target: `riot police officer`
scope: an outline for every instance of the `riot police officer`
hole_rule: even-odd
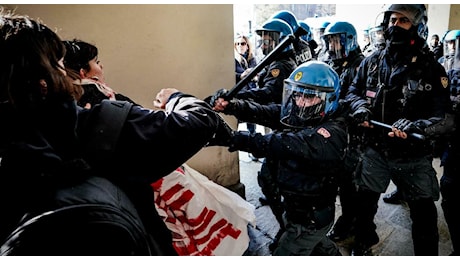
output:
[[[457,38],[460,34],[460,30],[452,30],[448,32],[447,32],[445,36],[444,35],[443,46],[443,56],[438,60],[444,67],[446,71],[446,72],[452,69],[455,57],[454,56],[456,48],[455,44]]]
[[[448,33],[448,35],[455,35],[455,37],[452,36],[455,48],[452,54],[453,59],[452,68],[448,71],[448,75],[450,84],[450,96],[455,125],[452,129],[455,131],[448,135],[448,144],[447,149],[441,159],[443,167],[443,175],[440,182],[440,188],[442,196],[441,206],[443,210],[444,215],[449,231],[453,247],[453,251],[451,255],[460,255],[460,227],[459,223],[460,215],[458,209],[457,211],[460,186],[460,163],[458,159],[460,158],[460,127],[459,123],[460,117],[460,47],[460,30],[453,30]]]
[[[381,26],[377,26],[370,28],[369,32],[371,45],[370,50],[367,56],[368,56],[373,52],[378,49],[382,49],[385,48],[385,41],[383,27]]]
[[[412,236],[415,255],[437,255],[439,238],[437,224],[437,210],[434,202],[439,199],[439,188],[436,172],[432,165],[432,147],[430,137],[426,131],[429,127],[444,118],[449,97],[447,76],[441,65],[435,61],[432,54],[425,48],[427,31],[426,18],[426,7],[422,4],[391,4],[385,13],[383,23],[386,41],[385,49],[377,51],[363,60],[346,98],[350,103],[353,118],[366,129],[362,163],[357,173],[359,204],[355,229],[355,243],[352,253],[356,255],[368,254],[372,246],[380,241],[373,220],[377,211],[380,194],[386,191],[391,179],[398,187],[409,207],[412,224]],[[392,125],[391,129],[379,126]],[[416,134],[423,134],[424,138]]]
[[[239,91],[234,97],[243,100],[250,100],[263,105],[272,103],[281,104],[283,93],[283,89],[284,81],[297,66],[293,58],[294,54],[292,43],[282,51],[275,60],[266,67],[265,72],[260,75],[258,83],[260,88]],[[260,29],[256,30],[262,41],[260,45],[265,55],[269,54],[284,38],[293,34],[292,30],[288,23],[278,18],[273,18],[265,22]],[[269,205],[273,212],[281,227],[280,232],[282,232],[282,212],[279,205],[279,197],[263,189],[262,190],[266,198],[260,198],[261,203]],[[221,111],[219,104],[228,91],[225,89],[220,89],[211,96],[207,98],[216,111]],[[269,185],[264,183],[264,178],[260,178],[261,175],[269,176],[268,172],[272,170],[267,168],[264,160],[261,167],[261,170],[258,175],[258,182],[261,187]],[[237,116],[238,120],[248,122],[254,122],[255,117],[247,121]],[[274,243],[275,244],[279,236],[276,236]],[[251,154],[257,158],[263,158],[256,155]],[[256,117],[255,113],[250,116]]]
[[[305,28],[301,26],[299,22],[295,16],[292,12],[286,10],[282,10],[275,13],[271,18],[277,18],[282,20],[289,24],[294,34],[295,38],[293,45],[295,53],[294,59],[297,65],[301,64],[312,59],[314,52],[310,47],[308,41],[305,41],[302,36],[306,36],[309,32]]]
[[[328,58],[326,54],[326,51],[324,47],[324,41],[323,43],[322,38],[325,28],[331,23],[328,21],[321,21],[317,26],[313,28],[313,32],[314,38],[318,44],[318,47],[314,50],[315,54],[314,56],[317,57],[317,60],[322,61],[326,61]]]
[[[282,92],[283,86],[283,82],[297,66],[293,58],[294,54],[294,50],[292,44],[289,44],[275,59],[260,73],[258,83],[258,88],[238,91],[235,98],[252,100],[258,103],[264,104],[271,103],[281,103]],[[293,34],[291,27],[284,21],[280,19],[274,18],[265,22],[256,32],[261,37],[260,44],[264,55],[268,55],[272,51],[287,37]],[[228,91],[225,89],[220,89],[209,99],[211,106],[214,106],[217,99],[225,96]]]
[[[299,25],[306,31],[307,31],[307,34],[300,36],[302,39],[308,43],[312,54],[312,59],[315,60],[317,59],[316,54],[314,51],[318,46],[318,44],[313,38],[310,26],[305,22],[300,20],[299,22],[298,20]]]
[[[285,212],[283,221],[285,229],[280,238],[278,245],[274,250],[273,255],[340,255],[338,248],[326,235],[333,223],[335,214],[335,200],[337,193],[337,178],[343,171],[343,159],[346,151],[347,137],[344,115],[348,114],[339,103],[340,87],[339,78],[336,72],[324,62],[310,61],[299,66],[285,81],[282,104],[261,105],[247,100],[234,99],[229,102],[222,99],[218,100],[219,111],[233,115],[242,120],[251,120],[255,123],[267,126],[275,130],[271,133],[250,135],[247,131],[236,131],[230,141],[229,151],[246,151],[260,157],[265,157],[264,166],[269,169],[263,177],[265,179],[261,187],[264,192],[283,198],[282,207]]]
[[[324,47],[329,58],[329,63],[340,76],[341,90],[340,99],[344,98],[361,62],[365,58],[358,44],[356,28],[350,23],[345,21],[335,21],[328,25],[325,30],[323,36]],[[355,186],[353,182],[353,173],[356,167],[360,151],[361,139],[361,129],[354,125],[348,128],[349,138],[349,144],[346,163],[347,162],[346,174],[341,175],[339,187],[339,192],[342,214],[337,220],[333,228],[329,234],[330,238],[335,241],[341,241],[352,235],[352,231],[355,218],[356,207],[355,194]]]
[[[322,37],[322,39],[325,45],[324,47],[328,58],[327,63],[332,66],[335,71],[340,75],[341,92],[340,99],[344,98],[353,79],[356,74],[357,69],[364,57],[357,40],[357,33],[355,28],[351,23],[344,21],[335,21],[327,26]]]

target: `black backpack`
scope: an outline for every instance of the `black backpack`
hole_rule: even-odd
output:
[[[161,255],[163,251],[147,232],[133,204],[125,193],[117,186],[105,178],[92,176],[85,179],[77,184],[62,187],[53,192],[51,201],[46,202],[48,210],[37,213],[30,213],[25,215],[16,228],[8,237],[0,249],[0,255],[61,255],[65,256],[100,255]],[[114,148],[124,122],[132,104],[127,102],[104,100],[101,104],[100,121],[90,130],[94,132],[94,139],[90,142],[92,151],[110,153]]]
[[[30,214],[24,217],[16,229],[10,235],[0,249],[1,255],[60,255],[64,256],[101,255],[151,255],[151,242],[136,211],[128,197],[116,186],[106,179],[98,177],[91,177],[78,185],[56,191],[56,209],[50,210],[37,215]]]

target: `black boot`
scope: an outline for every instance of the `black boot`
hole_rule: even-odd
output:
[[[383,198],[383,200],[385,203],[394,204],[400,204],[403,202],[403,198],[401,193],[396,189],[396,190],[388,194],[385,194]]]
[[[375,232],[370,231],[365,237],[356,240],[354,245],[353,246],[351,253],[352,256],[371,256],[373,255],[371,247],[379,242],[379,238],[376,232]]]
[[[352,236],[353,236],[354,225],[354,221],[349,220],[341,215],[337,220],[332,229],[328,234],[327,236],[332,240],[336,242],[342,241]]]

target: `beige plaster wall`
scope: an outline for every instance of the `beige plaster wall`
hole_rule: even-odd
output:
[[[429,4],[427,9],[428,13],[428,25],[429,31],[428,42],[431,38],[431,35],[438,34],[441,39],[445,33],[449,28],[449,16],[452,5],[446,4]]]
[[[449,29],[451,30],[456,29],[460,29],[460,21],[459,16],[460,18],[460,4],[452,4],[450,5],[449,24]]]
[[[124,94],[146,107],[153,108],[152,101],[156,94],[161,88],[174,87],[203,99],[219,88],[230,88],[234,86],[233,29],[233,5],[202,5],[198,4],[180,5],[151,4],[147,5],[70,5],[37,5],[25,4],[23,5],[3,5],[8,9],[16,9],[16,13],[28,15],[33,18],[40,18],[49,28],[55,28],[62,39],[78,38],[94,44],[98,47],[100,59],[104,65],[106,80],[111,87]],[[188,164],[220,184],[227,186],[239,183],[238,153],[229,153],[226,148],[205,148],[190,160]],[[233,117],[224,117],[235,129],[236,123]],[[157,147],[159,153],[162,147]]]

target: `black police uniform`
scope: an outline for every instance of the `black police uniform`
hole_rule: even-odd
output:
[[[448,73],[450,83],[452,107],[452,112],[454,116],[454,122],[455,124],[454,131],[448,135],[448,144],[447,149],[441,158],[441,164],[443,167],[443,175],[440,181],[440,189],[442,196],[441,206],[444,214],[449,231],[454,251],[452,255],[460,255],[460,214],[457,209],[458,207],[460,187],[460,103],[460,70],[456,69],[451,69]]]
[[[346,162],[345,174],[341,175],[339,186],[339,195],[342,212],[342,214],[337,220],[329,235],[330,238],[335,241],[339,241],[344,239],[352,234],[353,224],[355,220],[356,205],[355,192],[356,188],[353,179],[353,172],[355,171],[361,149],[362,129],[354,125],[349,125],[348,131],[349,137],[349,144]],[[364,56],[359,48],[349,52],[347,58],[331,61],[329,63],[338,74],[340,78],[341,88],[340,99],[344,99],[348,89],[357,73],[357,69],[364,57]]]
[[[406,139],[389,137],[388,132],[392,130],[377,126],[373,128],[366,128],[365,137],[366,144],[359,178],[360,197],[356,231],[356,240],[359,247],[368,248],[379,241],[375,231],[376,227],[373,221],[374,216],[377,211],[377,204],[380,194],[386,190],[391,178],[402,192],[411,209],[412,229],[415,255],[437,255],[438,249],[437,211],[434,203],[439,197],[439,188],[435,170],[432,166],[432,147],[430,139],[420,140],[410,136]],[[435,61],[430,53],[414,48],[410,51],[397,54],[397,63],[387,48],[376,52],[364,59],[355,78],[346,99],[351,102],[352,111],[358,111],[366,106],[371,112],[371,119],[391,125],[399,119],[404,118],[413,121],[425,119],[420,125],[421,129],[444,117],[448,97],[447,80],[445,71],[439,63]]]
[[[329,118],[313,126],[294,130],[280,124],[280,119],[281,104],[262,105],[246,100],[233,100],[223,113],[235,115],[239,119],[270,127],[275,130],[264,136],[258,133],[251,135],[246,132],[236,132],[229,151],[239,150],[249,152],[258,157],[266,157],[259,175],[259,182],[264,193],[270,195],[266,197],[283,197],[282,208],[285,212],[285,231],[281,237],[279,245],[272,254],[276,255],[289,255],[295,252],[304,255],[335,255],[340,254],[336,245],[325,235],[333,223],[335,215],[335,201],[337,193],[337,176],[342,173],[343,160],[347,143],[345,120],[341,120],[342,111],[341,107]],[[290,243],[283,243],[283,241],[298,241],[294,244]],[[292,236],[299,236],[292,240]]]
[[[292,58],[293,50],[281,53],[278,58],[267,66],[264,73],[259,76],[259,80],[258,82],[259,88],[252,89],[248,90],[243,90],[238,92],[235,97],[239,99],[252,100],[256,102],[261,104],[276,103],[280,104],[281,102],[284,83],[284,79],[288,78],[291,73],[297,66],[295,62]]]
[[[293,43],[295,53],[294,58],[297,65],[299,65],[305,62],[312,60],[314,52],[311,49],[309,43],[300,38],[296,38]]]

